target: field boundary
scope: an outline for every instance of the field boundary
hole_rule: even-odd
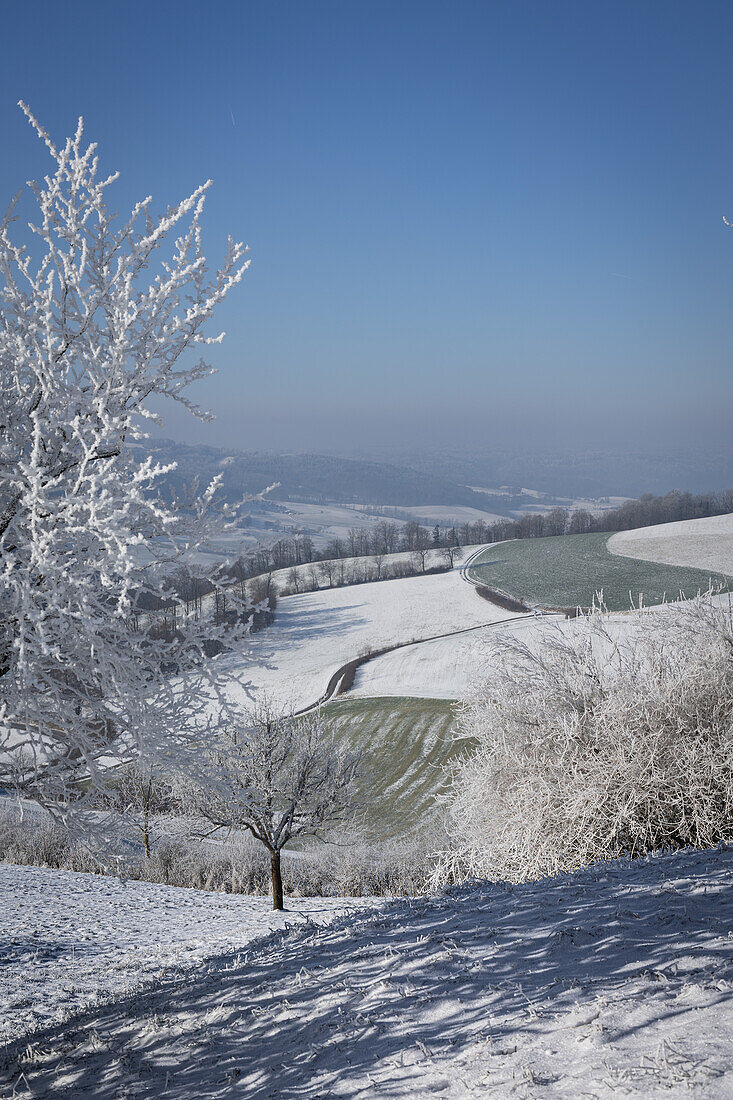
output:
[[[647,606],[688,599],[711,588],[730,588],[729,577],[696,566],[676,564],[617,553],[608,548],[615,533],[595,532],[535,539],[516,539],[488,544],[471,554],[462,568],[464,579],[473,585],[478,594],[506,609],[522,607],[536,614],[557,614],[569,618],[589,615],[596,606],[621,615],[632,611],[643,602]],[[495,564],[497,569],[487,571],[489,579],[495,578],[515,591],[490,586],[476,570],[483,565],[482,556],[502,545],[506,545],[506,553],[495,554],[486,559],[486,565]],[[549,544],[563,545],[567,560],[560,566],[551,553],[543,554]],[[517,550],[520,545],[526,548],[526,555]],[[593,578],[587,572],[591,568],[596,572]],[[624,563],[627,573],[618,565]],[[517,595],[517,588],[525,593]]]

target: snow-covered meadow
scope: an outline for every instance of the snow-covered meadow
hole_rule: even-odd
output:
[[[270,898],[198,891],[82,873],[0,864],[0,907],[3,937],[0,977],[0,1041],[5,1043],[36,1028],[56,1022],[105,996],[131,994],[144,982],[161,981],[165,976],[180,975],[213,955],[244,948],[250,941],[269,932],[306,923],[329,921],[360,902],[329,898],[289,898],[287,913],[273,912]]]
[[[348,697],[407,696],[417,698],[458,699],[465,695],[485,664],[487,643],[500,632],[531,639],[550,622],[559,622],[559,616],[541,616],[513,615],[504,611],[501,619],[497,619],[490,627],[405,647],[380,656],[363,665],[357,670],[354,685]]]
[[[607,546],[613,554],[672,565],[697,568],[733,575],[733,514],[723,515],[656,525],[640,529],[618,532],[609,539]]]
[[[186,892],[129,884],[131,906],[116,916],[105,898],[110,880],[91,879],[75,891],[59,872],[1,868],[11,893],[24,892],[25,921],[15,930],[3,977],[6,1002],[16,984],[11,1019],[18,1021],[18,1000],[40,979],[57,1015],[34,1033],[16,1027],[18,1041],[4,1050],[1,1084],[16,1096],[151,1097],[353,1097],[401,1098],[490,1096],[527,1098],[689,1096],[718,1100],[733,1097],[733,895],[729,849],[606,864],[536,884],[472,884],[438,896],[389,903],[377,912],[360,906],[322,927],[290,912],[268,921],[273,934],[254,940],[269,928],[249,899],[205,897],[212,914],[203,917]],[[164,923],[193,925],[203,962],[195,972],[177,969],[187,955],[185,934],[169,951],[170,970],[163,970],[158,947]],[[83,979],[87,956],[96,974],[96,992],[113,998],[82,1007],[89,997],[72,986]],[[88,946],[109,927],[108,967]],[[113,956],[133,967],[127,992],[122,993]]]
[[[523,641],[531,648],[539,647],[548,632],[560,631],[564,636],[572,636],[585,629],[586,619],[566,619],[563,614],[545,613],[513,616],[498,620],[489,626],[465,633],[405,647],[377,657],[361,666],[356,673],[354,685],[347,697],[407,696],[416,698],[457,699],[465,697],[480,677],[490,673],[491,655],[489,644],[500,635],[508,635]],[[629,638],[640,622],[639,612],[609,612],[601,618],[610,636],[618,641]],[[728,598],[726,593],[713,597],[713,603],[725,606]],[[643,610],[644,615],[657,614],[664,605],[655,605]]]
[[[267,630],[253,636],[245,654],[226,658],[233,676],[241,674],[253,696],[264,692],[279,703],[301,707],[313,703],[323,695],[332,674],[343,664],[370,650],[480,627],[509,618],[511,614],[479,597],[458,568],[445,573],[378,582],[284,597],[279,601],[275,621]]]

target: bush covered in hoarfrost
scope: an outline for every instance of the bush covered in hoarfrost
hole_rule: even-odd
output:
[[[306,853],[284,851],[282,867],[283,883],[287,893],[296,896],[368,896],[417,894],[425,890],[433,868],[432,855],[440,843],[431,831],[413,839],[376,844],[357,838],[346,843],[322,845]],[[136,845],[120,863],[119,872],[126,878],[188,888],[229,893],[267,895],[270,888],[270,863],[264,850],[247,838],[214,845],[183,839],[161,840],[148,857]],[[80,872],[105,873],[105,869],[90,850],[53,821],[22,823],[8,813],[0,815],[0,862],[47,867]]]
[[[464,702],[459,718],[461,734],[477,743],[476,750],[456,765],[449,823],[453,849],[442,857],[435,877],[444,881],[469,875],[519,881],[576,869],[593,861],[688,846],[707,847],[733,840],[733,626],[730,608],[710,594],[695,600],[647,611],[622,624],[602,615],[550,628],[532,649],[513,637],[496,640],[487,665],[490,671]]]

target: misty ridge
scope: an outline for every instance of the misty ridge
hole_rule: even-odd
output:
[[[156,460],[177,463],[176,469],[166,476],[163,490],[181,492],[195,480],[204,485],[215,476],[221,475],[221,492],[223,499],[235,501],[244,495],[261,492],[267,485],[279,484],[267,495],[273,500],[332,502],[352,504],[400,506],[429,505],[464,506],[487,509],[487,497],[464,484],[439,475],[400,465],[315,454],[282,454],[262,452],[241,452],[165,440],[154,443],[150,449]]]
[[[545,509],[578,501],[605,501],[611,498],[637,498],[645,494],[663,495],[673,491],[703,493],[729,488],[733,458],[725,453],[699,450],[693,454],[609,452],[455,451],[396,451],[390,461],[330,454],[240,450],[162,439],[150,441],[145,447],[159,462],[176,462],[176,469],[164,477],[160,487],[165,494],[182,493],[195,482],[206,485],[214,476],[221,475],[221,499],[233,501],[278,482],[268,497],[273,501],[282,500],[398,507],[433,506],[469,507],[502,516],[529,508]]]

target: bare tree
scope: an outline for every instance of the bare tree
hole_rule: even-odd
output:
[[[247,587],[248,596],[251,603],[255,605],[262,604],[263,606],[267,604],[271,595],[274,590],[274,583],[271,571],[254,577],[248,582]]]
[[[570,534],[585,533],[592,531],[594,526],[594,519],[591,513],[584,509],[578,509],[573,512],[569,522],[568,530]]]
[[[347,533],[347,543],[349,556],[354,557],[358,555],[360,551],[361,532],[360,529],[352,527]]]
[[[150,859],[152,846],[159,837],[154,828],[155,817],[169,812],[177,806],[173,784],[162,766],[143,759],[112,772],[98,800],[99,804],[114,810],[131,823],[142,839],[145,857]]]
[[[569,513],[566,508],[556,507],[549,511],[544,517],[543,534],[547,536],[557,536],[565,534],[568,524]]]
[[[329,587],[333,587],[336,577],[336,561],[328,559],[319,563],[318,568],[319,575],[323,580],[327,580]]]
[[[297,718],[276,712],[267,701],[231,720],[228,714],[219,730],[213,747],[208,753],[204,779],[197,782],[192,799],[192,809],[216,830],[246,829],[270,854],[273,909],[284,909],[281,864],[281,850],[294,838],[323,836],[323,831],[345,821],[350,811],[354,783],[361,756],[348,750],[329,730],[319,711]]]
[[[315,563],[310,563],[307,574],[310,587],[310,591],[318,591],[320,587],[320,570],[319,565]]]
[[[411,562],[415,571],[416,572],[420,572],[424,574],[426,570],[428,557],[430,552],[428,546],[420,546],[411,554]]]
[[[443,549],[443,553],[446,563],[452,568],[454,568],[456,559],[461,554],[461,549],[459,545],[448,544]]]
[[[300,590],[300,574],[299,570],[295,565],[288,571],[288,583],[292,591],[297,594]]]

